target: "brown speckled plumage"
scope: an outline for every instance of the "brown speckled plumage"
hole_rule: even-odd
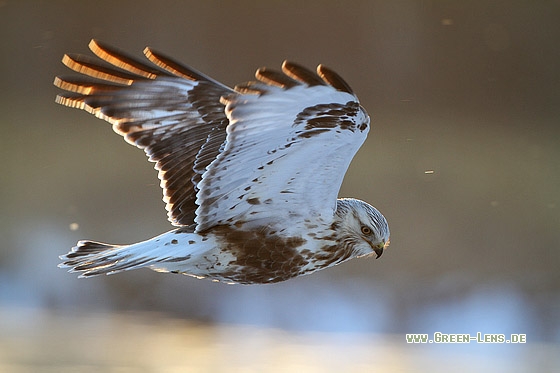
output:
[[[146,267],[162,272],[181,273],[217,281],[249,284],[279,282],[338,264],[352,258],[374,254],[379,257],[389,242],[389,230],[385,218],[374,208],[361,200],[336,199],[344,174],[352,158],[365,139],[370,128],[369,117],[350,87],[337,73],[320,64],[315,72],[293,62],[285,61],[279,71],[263,67],[257,70],[254,81],[239,84],[233,89],[148,47],[143,52],[151,64],[92,39],[90,48],[97,58],[73,54],[64,56],[63,63],[82,77],[57,77],[54,84],[67,92],[57,96],[57,103],[87,111],[112,124],[114,130],[132,144],[143,150],[158,170],[169,219],[176,229],[145,241],[129,245],[112,245],[82,240],[66,254],[61,265],[86,277]]]

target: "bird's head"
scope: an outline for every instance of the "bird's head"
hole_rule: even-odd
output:
[[[340,238],[343,244],[352,244],[353,248],[357,256],[376,255],[376,259],[380,257],[385,249],[389,244],[390,231],[386,219],[377,209],[365,202],[360,200],[349,198],[337,199],[337,204],[336,217]]]

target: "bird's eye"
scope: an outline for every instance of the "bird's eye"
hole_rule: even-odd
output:
[[[364,235],[368,235],[372,233],[371,227],[370,229],[368,226],[363,226],[361,227],[361,231]]]

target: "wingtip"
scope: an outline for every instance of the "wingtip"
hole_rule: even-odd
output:
[[[263,67],[260,67],[255,73],[255,78],[259,81],[269,85],[280,87],[284,89],[288,89],[293,87],[299,85],[299,83],[283,73]]]
[[[60,95],[57,95],[55,99],[55,103],[72,108],[85,109],[85,105],[83,101],[78,97],[67,97],[63,95],[59,94]]]
[[[88,47],[91,51],[95,53],[94,50],[99,48],[99,43],[97,39],[92,38],[88,44]]]
[[[156,79],[159,74],[160,73],[151,67],[131,56],[119,49],[101,42],[93,38],[88,45],[93,54],[114,66],[133,74],[149,79]]]
[[[322,64],[317,65],[317,75],[326,83],[338,90],[344,92],[354,95],[353,91],[349,85],[338,73]]]
[[[148,46],[143,49],[143,53],[150,61],[153,54],[153,50]]]
[[[282,70],[284,74],[295,80],[308,85],[309,86],[326,85],[325,81],[324,81],[313,71],[303,66],[296,63],[285,60],[282,64]]]
[[[149,47],[144,47],[143,53],[148,60],[159,68],[173,75],[181,77],[190,80],[197,81],[199,77],[189,68],[185,66],[165,55]]]
[[[72,67],[71,67],[74,63],[74,62],[71,56],[67,53],[65,53],[62,58],[61,61],[65,66],[71,68],[72,70]]]
[[[59,76],[55,76],[53,83],[53,85],[59,88],[60,88],[60,87],[63,83],[62,79]]]

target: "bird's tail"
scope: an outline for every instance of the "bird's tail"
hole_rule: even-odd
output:
[[[156,258],[148,255],[141,255],[142,251],[136,247],[140,244],[130,245],[114,245],[91,241],[84,240],[77,243],[68,254],[59,257],[64,261],[58,266],[61,268],[70,268],[69,272],[81,272],[80,277],[89,277],[104,274],[111,274],[126,270],[134,269],[151,265]]]

